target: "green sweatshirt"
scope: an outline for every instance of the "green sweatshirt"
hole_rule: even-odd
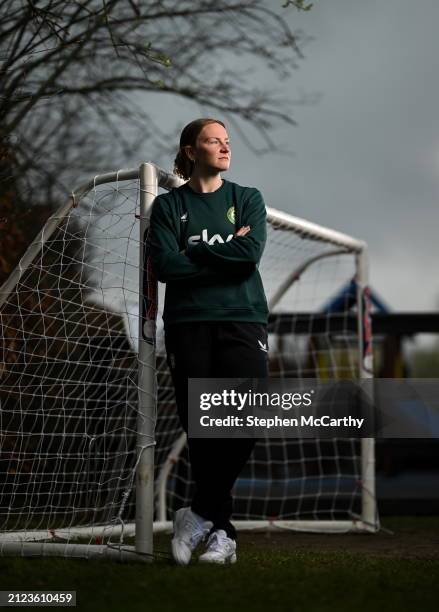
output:
[[[152,269],[157,279],[166,284],[165,302],[163,315],[164,325],[189,321],[241,321],[267,323],[268,307],[258,267],[266,241],[266,210],[262,196],[257,189],[242,186],[223,179],[222,187],[211,193],[199,193],[186,184],[156,197],[152,208],[148,236]],[[250,231],[244,236],[233,237],[236,230],[245,225],[250,225]]]

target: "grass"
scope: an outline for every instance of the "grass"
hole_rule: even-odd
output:
[[[417,608],[421,612],[438,609],[439,587],[439,558],[404,558],[400,555],[382,556],[362,551],[353,553],[343,547],[343,536],[335,536],[340,539],[340,549],[335,551],[315,550],[315,537],[313,550],[306,550],[306,536],[301,536],[301,546],[299,551],[292,546],[290,550],[271,545],[264,536],[252,536],[251,542],[243,537],[239,544],[239,560],[235,566],[220,567],[202,566],[195,563],[187,567],[175,567],[164,557],[149,565],[139,563],[121,564],[108,562],[59,559],[0,559],[0,589],[77,590],[78,609],[110,612],[125,610],[160,611],[164,612],[177,610],[238,611],[266,612],[270,610],[307,611],[334,610],[338,612],[366,610],[412,610]],[[416,529],[438,534],[438,519],[402,519],[387,520],[387,527],[394,530]],[[169,536],[158,536],[155,547],[162,550],[168,548]]]

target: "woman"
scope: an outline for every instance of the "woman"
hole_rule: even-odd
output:
[[[254,377],[263,378],[268,377],[267,304],[258,266],[266,241],[266,208],[260,192],[254,188],[244,187],[221,178],[221,172],[229,170],[231,154],[230,142],[224,123],[214,119],[196,119],[183,129],[173,171],[188,181],[183,185],[157,197],[151,212],[150,235],[151,260],[154,273],[158,280],[167,283],[163,316],[167,359],[175,390],[178,413],[183,429],[188,432],[188,378]],[[196,490],[190,506],[175,512],[172,546],[173,556],[177,563],[187,565],[197,545],[210,533],[205,551],[198,561],[209,563],[236,563],[236,532],[230,520],[232,512],[232,487],[254,448],[255,439],[204,439],[188,437],[189,458]]]

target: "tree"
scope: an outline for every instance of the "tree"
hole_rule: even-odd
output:
[[[248,146],[260,152],[277,150],[269,131],[276,125],[295,125],[291,110],[292,103],[251,81],[251,68],[257,62],[268,67],[281,79],[288,79],[302,55],[298,44],[305,38],[301,32],[293,33],[284,19],[285,9],[264,0],[198,0],[74,0],[67,3],[63,0],[5,0],[0,7],[1,90],[0,107],[1,143],[3,149],[13,147],[16,162],[15,171],[27,193],[40,196],[45,202],[54,201],[82,176],[112,167],[143,141],[148,140],[153,155],[175,150],[176,136],[181,127],[171,125],[168,131],[155,124],[151,111],[159,95],[168,94],[196,103],[202,111],[226,117],[246,141]],[[238,119],[255,127],[262,136],[265,145],[259,149],[247,138]],[[302,10],[310,8],[301,1],[284,3]],[[234,58],[234,70],[222,66],[230,57]]]

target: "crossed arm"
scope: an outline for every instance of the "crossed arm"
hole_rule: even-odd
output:
[[[261,194],[255,189],[252,193],[244,208],[242,221],[244,225],[236,232],[232,240],[225,243],[218,243],[211,245],[205,242],[200,242],[195,245],[190,245],[185,251],[179,252],[179,247],[176,236],[176,230],[172,222],[172,217],[168,202],[162,199],[154,202],[151,216],[150,229],[148,237],[153,271],[159,281],[163,282],[196,281],[201,284],[218,280],[229,274],[246,276],[255,269],[260,260],[266,241],[266,210]]]

